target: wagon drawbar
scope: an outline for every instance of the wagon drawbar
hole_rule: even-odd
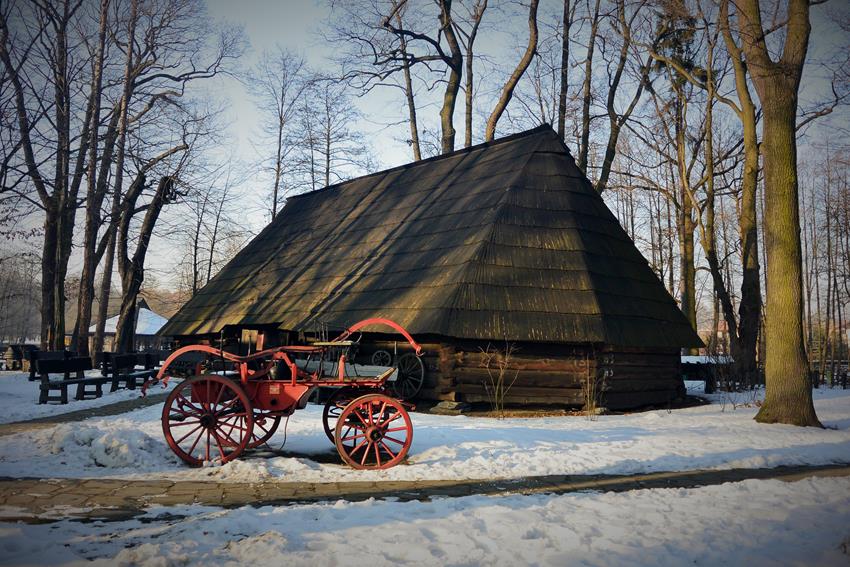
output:
[[[366,367],[367,375],[349,372],[350,351],[360,340],[351,338],[367,326],[384,325],[401,334],[413,349],[412,358],[421,365],[422,348],[403,327],[388,319],[370,318],[354,324],[333,340],[303,345],[292,345],[263,349],[263,335],[258,336],[257,352],[243,356],[205,345],[191,345],[178,349],[168,357],[154,379],[143,384],[142,394],[155,382],[166,383],[176,372],[178,359],[187,355],[195,360],[193,375],[174,387],[166,399],[162,413],[163,435],[173,452],[190,466],[200,466],[208,462],[226,463],[239,457],[245,450],[261,446],[272,437],[283,419],[304,408],[312,392],[320,386],[337,388],[324,405],[323,428],[345,463],[357,469],[386,469],[404,461],[412,443],[413,429],[408,409],[412,406],[401,398],[414,387],[403,381],[397,386],[400,362],[408,366],[415,363],[404,357],[389,360],[395,365]]]

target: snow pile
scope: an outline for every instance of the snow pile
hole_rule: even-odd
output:
[[[344,502],[225,510],[196,506],[150,509],[145,517],[133,521],[84,523],[66,520],[56,524],[9,526],[0,531],[0,554],[9,563],[65,565],[93,560],[93,565],[215,565],[275,564],[283,562],[288,566],[341,565],[605,565],[846,565],[850,559],[842,545],[850,533],[850,478],[813,478],[793,483],[754,480],[693,489],[657,489],[615,493],[519,496],[477,496],[421,502],[369,501],[354,503]]]
[[[81,424],[62,424],[50,430],[49,436],[46,440],[48,451],[55,456],[60,454],[84,467],[94,466],[117,469],[142,467],[152,459],[171,459],[167,452],[163,451],[162,442],[141,431],[125,428],[106,430],[100,427]]]

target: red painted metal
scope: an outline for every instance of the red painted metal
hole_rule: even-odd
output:
[[[361,321],[351,326],[338,337],[334,340],[339,341],[346,340],[350,335],[368,326],[379,325],[388,326],[404,336],[407,341],[413,346],[417,356],[423,353],[422,348],[403,327],[391,320],[382,318],[370,318]]]
[[[355,399],[345,408],[340,416],[334,433],[337,450],[345,462],[356,469],[387,469],[401,462],[407,454],[411,445],[413,436],[412,423],[408,413],[399,401],[383,394],[370,394]]]
[[[385,384],[392,372],[388,371],[376,376],[348,376],[346,372],[347,357],[344,350],[350,336],[367,327],[377,325],[388,326],[405,337],[419,357],[423,349],[404,328],[389,319],[374,318],[362,321],[348,328],[333,341],[312,345],[291,345],[262,349],[264,340],[258,337],[258,351],[246,356],[235,355],[207,345],[191,345],[179,349],[168,357],[154,379],[143,383],[142,394],[155,382],[167,383],[173,363],[186,353],[202,353],[208,361],[230,365],[229,376],[199,375],[182,382],[167,398],[162,418],[163,430],[168,444],[181,459],[196,466],[211,460],[226,462],[235,458],[245,449],[258,446],[270,439],[282,418],[303,407],[310,391],[319,386],[337,386],[359,394],[372,391],[366,398],[378,400],[373,407],[361,404],[335,407],[332,413],[339,416],[336,431],[341,423],[347,426],[342,440],[325,422],[326,433],[333,438],[343,460],[356,468],[386,468],[400,462],[407,453],[412,437],[412,424],[403,403],[386,395]],[[345,449],[351,421],[371,411],[369,420],[380,421],[391,412],[394,420],[403,419],[406,444],[389,436],[386,441],[370,440],[370,456],[353,458]],[[379,426],[372,423],[364,434],[375,437],[382,434]],[[317,365],[311,372],[306,361],[299,368],[296,358],[305,357]],[[343,352],[336,360],[325,359],[335,347]],[[177,430],[197,424],[189,436]],[[326,375],[326,364],[335,368],[335,372]],[[348,396],[336,399],[348,402],[352,398]],[[203,446],[204,454],[197,454],[198,446]],[[326,423],[330,417],[323,414]]]

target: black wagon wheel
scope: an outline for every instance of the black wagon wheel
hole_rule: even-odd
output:
[[[406,353],[399,358],[397,363],[398,373],[396,380],[392,382],[388,382],[397,396],[404,400],[409,400],[416,396],[422,388],[425,376],[425,369],[424,364],[421,358],[413,353]]]
[[[372,365],[387,367],[391,366],[392,361],[392,357],[391,353],[385,350],[378,350],[373,353],[371,359]]]
[[[342,387],[334,391],[327,401],[323,409],[322,420],[323,428],[326,435],[331,442],[335,444],[335,430],[339,416],[348,404],[354,399],[364,394],[365,390],[352,387]]]

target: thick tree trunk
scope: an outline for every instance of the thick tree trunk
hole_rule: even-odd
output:
[[[808,363],[805,352],[802,322],[802,254],[799,230],[799,217],[796,140],[796,96],[789,97],[786,89],[776,88],[776,84],[785,82],[783,77],[769,84],[763,84],[759,90],[764,115],[763,130],[763,141],[765,188],[765,246],[767,258],[766,282],[767,288],[765,331],[767,353],[766,362],[766,399],[756,417],[757,421],[764,423],[788,423],[796,425],[821,425],[814,410],[808,376]]]
[[[139,188],[138,194],[134,192],[134,187],[129,190],[135,194],[128,197],[128,203],[123,212],[118,234],[118,254],[122,285],[122,300],[116,332],[116,351],[122,353],[133,352],[135,344],[135,330],[137,318],[137,299],[144,280],[144,263],[152,234],[160,213],[173,187],[174,181],[171,177],[160,178],[156,192],[148,206],[139,234],[135,252],[130,256],[128,252],[129,228],[135,207],[136,198],[144,185],[144,175],[139,179],[135,180],[133,185]]]
[[[773,61],[766,44],[759,3],[755,0],[739,0],[736,4],[744,55],[762,106],[763,116],[764,202],[764,236],[766,259],[766,297],[764,330],[766,357],[765,369],[766,399],[755,419],[764,423],[783,423],[807,426],[820,426],[812,401],[802,323],[802,254],[800,237],[796,137],[796,118],[799,85],[808,48],[808,41],[811,29],[808,0],[788,0],[784,43],[779,61]]]
[[[55,299],[54,292],[56,275],[55,262],[57,243],[57,228],[55,207],[48,207],[45,211],[44,233],[42,245],[41,294],[41,348],[49,350],[55,350],[56,342],[54,318],[55,314],[54,303]]]
[[[79,356],[89,356],[89,331],[94,293],[94,280],[97,262],[96,255],[97,232],[100,225],[100,211],[105,191],[98,192],[96,179],[98,156],[98,137],[101,107],[102,75],[109,0],[101,0],[98,42],[93,67],[93,74],[90,98],[91,115],[89,128],[91,140],[89,146],[87,181],[87,197],[83,252],[83,266],[81,275],[77,309],[77,318],[73,334],[73,341]],[[111,128],[106,137],[106,142],[114,141],[114,136],[110,137],[115,128]]]

